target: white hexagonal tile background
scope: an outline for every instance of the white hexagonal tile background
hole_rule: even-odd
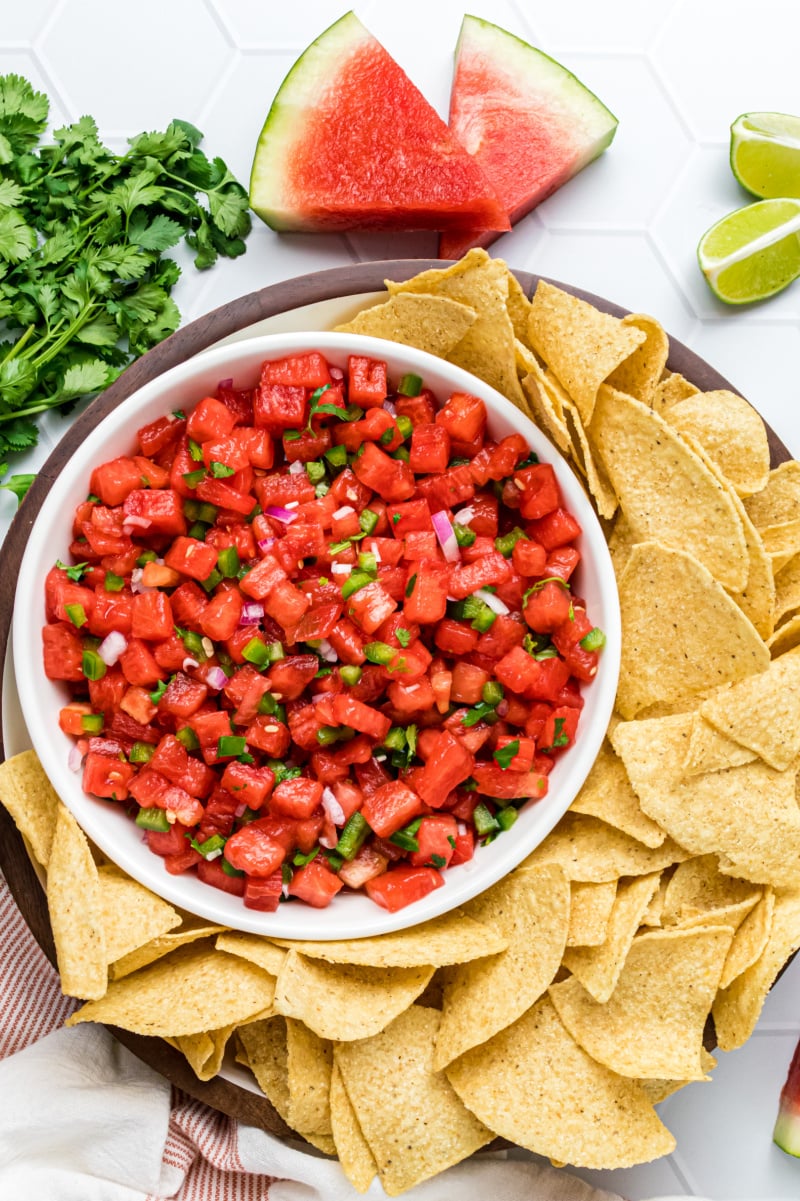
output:
[[[524,0],[476,1],[468,10],[498,23],[556,57],[593,89],[620,119],[617,137],[609,151],[495,243],[495,251],[515,266],[578,284],[632,309],[649,311],[725,374],[766,416],[796,455],[800,454],[800,283],[771,301],[739,311],[716,302],[698,271],[694,250],[702,232],[726,212],[748,201],[728,170],[728,126],[740,112],[760,109],[800,112],[800,8],[793,0],[727,1],[564,0],[555,6]],[[127,137],[180,115],[204,129],[206,152],[221,155],[246,184],[255,143],[275,92],[300,51],[348,8],[337,0],[142,0],[125,7],[102,0],[30,0],[14,7],[6,0],[0,20],[0,73],[20,72],[50,96],[52,126],[92,113],[108,143],[120,148]],[[754,1037],[742,1050],[721,1057],[712,1083],[689,1086],[663,1103],[662,1115],[679,1140],[674,1156],[626,1171],[581,1174],[634,1200],[655,1194],[699,1194],[717,1199],[800,1198],[800,1164],[781,1154],[770,1142],[780,1085],[800,1028],[800,960],[791,967],[768,1000]],[[233,298],[282,279],[355,261],[435,255],[435,236],[425,235],[280,236],[256,221],[246,255],[200,275],[184,251],[175,252],[185,272],[174,295],[186,322]],[[406,0],[400,5],[364,0],[355,9],[444,117],[447,113],[453,51],[464,8],[449,0]],[[44,423],[40,448],[14,465],[14,470],[37,470],[70,419],[51,414]],[[15,505],[12,496],[1,493],[0,537],[6,532]]]

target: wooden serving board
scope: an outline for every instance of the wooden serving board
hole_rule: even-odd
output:
[[[222,306],[183,327],[135,362],[77,418],[40,471],[16,516],[0,551],[0,663],[5,665],[15,597],[15,584],[32,525],[52,484],[91,430],[135,391],[179,363],[228,338],[241,335],[255,324],[313,305],[382,291],[386,279],[402,281],[426,269],[448,265],[437,260],[408,259],[358,264],[312,273],[261,289]],[[282,1120],[265,1097],[219,1076],[208,1082],[199,1081],[183,1056],[163,1041],[112,1028],[116,1037],[142,1060],[182,1090],[230,1116],[280,1136],[299,1138]],[[0,866],[27,924],[50,961],[55,965],[55,954],[45,895],[19,834],[6,810],[0,805]],[[681,343],[671,338],[668,369],[681,373],[703,391],[735,388],[706,362]],[[554,280],[549,281],[615,316],[625,316],[625,309],[605,299]],[[768,426],[772,466],[791,458],[790,452]],[[528,296],[532,294],[540,277],[526,272],[514,272]],[[5,724],[0,719],[0,762],[6,757],[4,741]],[[309,330],[323,327],[309,324]]]

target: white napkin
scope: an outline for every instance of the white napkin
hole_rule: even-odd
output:
[[[57,1030],[0,1063],[0,1197],[22,1201],[215,1201],[222,1197],[250,1201],[359,1201],[357,1195],[336,1162],[301,1151],[255,1128],[240,1126],[194,1102],[184,1102],[170,1115],[170,1085],[118,1043],[103,1027],[89,1026]],[[611,1194],[600,1192],[568,1173],[537,1164],[486,1156],[457,1166],[405,1194],[410,1201],[484,1201],[488,1196],[516,1201],[620,1201]],[[366,1195],[372,1199],[386,1196],[377,1180]]]

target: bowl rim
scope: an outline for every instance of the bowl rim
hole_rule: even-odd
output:
[[[583,487],[565,458],[524,413],[491,387],[460,368],[414,347],[361,335],[314,330],[288,333],[269,333],[201,351],[139,387],[98,423],[69,459],[51,487],[32,526],[19,571],[13,623],[14,653],[20,702],[30,737],[46,772],[69,809],[101,851],[155,893],[191,913],[236,929],[276,937],[324,940],[370,936],[410,927],[462,905],[513,869],[554,826],[572,802],[600,749],[612,712],[619,668],[621,627],[615,577],[603,531]],[[568,508],[579,518],[591,553],[586,562],[596,574],[607,641],[597,679],[583,691],[592,719],[583,725],[583,736],[560,763],[569,767],[558,805],[547,806],[548,819],[532,823],[539,833],[534,842],[519,838],[499,840],[480,852],[489,857],[448,870],[444,888],[392,915],[362,897],[339,896],[327,910],[317,911],[302,905],[307,921],[294,916],[301,906],[279,906],[278,917],[245,908],[240,897],[231,897],[191,877],[171,877],[148,849],[141,861],[109,839],[106,825],[93,819],[92,808],[105,804],[82,793],[76,776],[67,770],[62,731],[43,729],[37,719],[41,688],[59,688],[42,674],[37,617],[44,610],[37,597],[43,585],[44,533],[65,509],[71,515],[75,503],[66,499],[76,486],[75,475],[86,480],[92,467],[109,456],[99,449],[124,428],[129,441],[143,420],[135,414],[155,406],[163,413],[173,406],[165,398],[175,386],[193,388],[198,377],[228,376],[242,360],[276,357],[303,349],[345,354],[362,353],[421,367],[424,379],[445,375],[448,383],[434,385],[434,392],[465,390],[482,395],[492,416],[520,430],[536,451],[553,464]],[[353,931],[336,921],[343,907],[354,902],[369,906],[370,921]],[[127,817],[119,813],[128,828],[136,831]],[[501,856],[493,848],[506,846]]]

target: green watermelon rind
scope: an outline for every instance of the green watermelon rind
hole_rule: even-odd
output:
[[[531,76],[531,64],[535,63],[535,83],[546,83],[548,99],[561,95],[564,100],[563,112],[572,120],[582,119],[587,144],[578,161],[577,172],[598,156],[611,144],[618,126],[618,119],[594,93],[563,65],[537,48],[489,21],[467,14],[463,19],[455,53],[456,62],[469,40],[481,51],[493,40],[497,48],[492,60],[499,62],[523,85]],[[539,94],[539,89],[530,88],[531,95]]]
[[[249,203],[254,212],[272,228],[279,231],[296,231],[302,228],[293,207],[286,207],[287,187],[287,168],[291,163],[291,147],[302,135],[304,124],[302,115],[313,104],[324,82],[330,81],[332,61],[342,62],[360,46],[374,40],[353,12],[348,12],[321,33],[298,58],[282,82],[268,113],[257,142],[249,185]]]

